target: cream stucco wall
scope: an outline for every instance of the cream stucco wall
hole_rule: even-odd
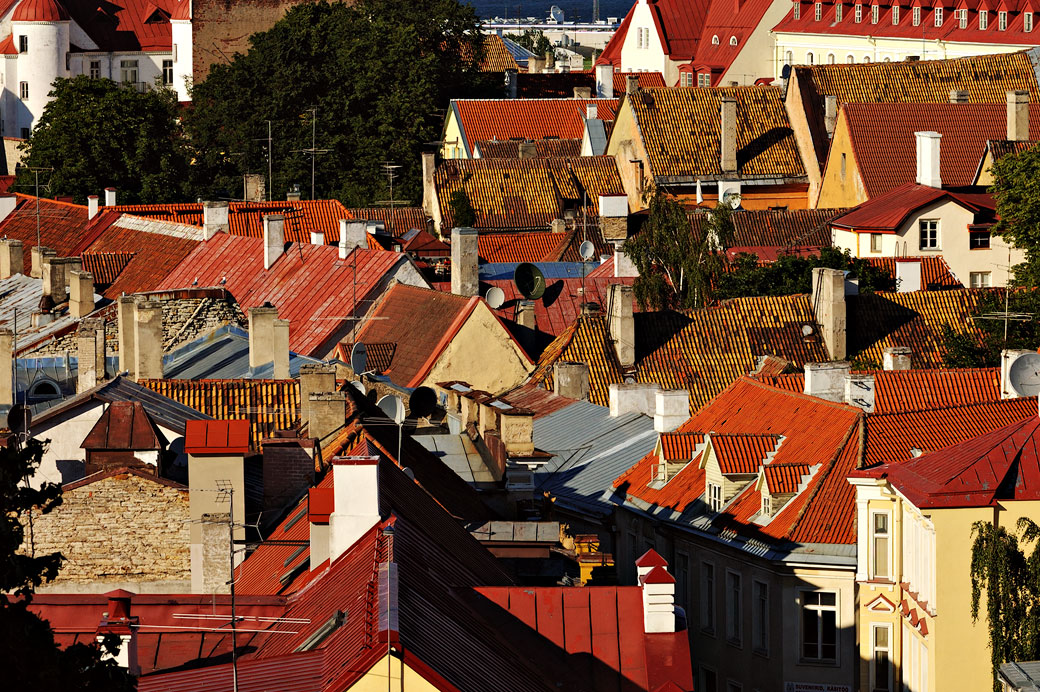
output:
[[[788,81],[785,97],[785,108],[809,182],[809,188],[807,198],[810,204],[817,199],[820,191],[821,177],[821,163],[826,153],[825,149],[818,156],[809,127],[805,104],[801,92],[802,86],[799,80],[793,78]],[[823,108],[822,104],[818,104],[817,108]],[[822,145],[829,146],[829,141]]]
[[[491,311],[484,302],[480,300],[464,324],[442,353],[423,382],[427,386],[432,386],[438,382],[454,380],[466,381],[474,388],[497,394],[509,390],[522,382],[533,367],[531,361],[505,327]]]
[[[751,34],[740,39],[743,43],[737,56],[723,75],[719,85],[728,86],[735,82],[739,85],[753,85],[757,79],[775,76],[783,66],[776,67],[773,48],[774,42],[772,27],[776,26],[791,9],[791,3],[787,0],[772,0],[771,4]],[[720,41],[728,41],[730,36],[720,36]]]
[[[470,157],[466,150],[462,134],[461,126],[455,112],[454,108],[449,107],[446,119],[442,140],[441,157],[445,159],[456,158],[466,159]]]
[[[646,208],[643,199],[643,191],[652,178],[649,168],[648,160],[634,112],[627,99],[623,99],[617,113],[615,123],[605,154],[615,157],[623,188],[628,197],[630,211],[636,211]]]
[[[815,204],[815,208],[834,208],[853,207],[865,202],[868,198],[852,145],[845,110],[840,110],[822,176],[818,198]]]
[[[665,84],[674,85],[678,79],[678,69],[665,54],[653,17],[646,0],[639,0],[635,8],[621,51],[622,71],[629,72],[650,71],[663,73]],[[639,47],[639,29],[645,29],[649,40],[647,47]]]
[[[401,659],[398,653],[392,656],[385,656],[377,663],[368,670],[362,678],[349,688],[350,692],[438,692],[438,688],[430,683],[411,667],[405,664]]]

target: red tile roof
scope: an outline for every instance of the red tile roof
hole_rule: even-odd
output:
[[[40,198],[39,203],[40,235],[40,244],[56,251],[59,257],[70,256],[81,240],[87,228],[87,207],[80,205]],[[23,256],[24,262],[23,273],[28,277],[31,266],[31,247],[37,245],[37,198],[16,193],[16,208],[0,224],[0,236],[21,240],[25,246]]]
[[[696,432],[692,433],[675,432],[673,433],[662,433],[659,438],[663,457],[666,461],[690,460],[699,455],[698,447],[702,448],[706,437],[703,433]]]
[[[1037,450],[1040,439],[1040,421],[1034,409],[1032,416],[947,448],[899,463],[887,464],[850,475],[886,479],[918,508],[972,507],[988,507],[1000,501],[1040,500],[1040,455]]]
[[[94,277],[95,284],[106,285],[113,283],[124,269],[134,257],[136,253],[131,251],[121,252],[86,252],[81,255],[83,270],[91,273]]]
[[[290,320],[290,350],[303,355],[324,356],[332,350],[356,311],[364,313],[391,272],[408,259],[399,253],[354,249],[346,259],[339,260],[337,247],[291,244],[269,270],[264,268],[264,245],[262,239],[218,234],[198,246],[156,287],[161,290],[192,286],[223,286],[233,295],[243,310],[270,302],[278,308],[280,318]]]
[[[116,4],[102,4],[81,0],[59,0],[73,20],[103,51],[119,51],[172,52],[171,10],[174,6],[174,0],[129,0]]]
[[[567,156],[573,157],[581,155],[582,139],[540,139],[534,141],[536,157],[541,158]],[[479,141],[474,143],[474,156],[478,153],[480,158],[519,158],[521,140],[515,139],[506,141]]]
[[[807,464],[789,463],[787,464],[767,464],[762,469],[766,487],[770,494],[793,494],[797,492],[803,478],[811,474],[811,467]]]
[[[579,247],[584,239],[593,243],[595,248],[595,256],[609,253],[612,249],[604,242],[597,223],[584,228],[579,220],[572,228],[564,232],[538,231],[504,232],[481,234],[478,239],[480,258],[488,262],[496,263],[537,262],[580,262]]]
[[[988,193],[960,193],[910,182],[890,190],[861,204],[831,221],[833,227],[859,232],[882,233],[895,233],[914,212],[941,201],[950,201],[976,214],[976,223],[994,220],[995,201]]]
[[[627,91],[627,77],[632,76],[637,77],[637,83],[640,88],[653,88],[670,86],[664,82],[663,75],[659,72],[627,72],[615,71],[613,74],[613,92],[615,96],[619,97]]]
[[[718,86],[724,74],[741,52],[748,48],[748,42],[753,32],[758,28],[766,13],[774,4],[768,0],[748,0],[735,4],[721,0],[715,0],[709,4],[701,32],[696,54],[692,62],[694,69],[700,72],[710,69],[712,74],[712,85]],[[741,78],[744,83],[749,83],[751,78],[772,77],[772,74],[731,75],[735,78]],[[735,46],[732,39],[736,39]]]
[[[843,115],[848,125],[853,153],[868,198],[873,198],[914,180],[916,176],[916,148],[914,132],[933,131],[942,133],[940,167],[943,185],[954,187],[972,185],[988,140],[1002,139],[1007,133],[1007,109],[1005,104],[970,103],[966,104],[886,103],[849,103],[844,106]],[[1030,133],[1033,138],[1040,138],[1040,104],[1031,104],[1030,109]]]
[[[0,54],[9,55],[17,55],[19,52],[17,47],[14,45],[13,34],[10,34],[0,42]]]
[[[940,256],[933,256],[929,257],[911,257],[903,258],[873,257],[863,258],[873,266],[896,278],[896,262],[915,262],[921,264],[921,277],[922,289],[929,290],[938,290],[965,287],[952,273],[944,258]]]
[[[188,454],[248,454],[250,445],[249,436],[249,422],[245,420],[188,420],[186,425],[184,449]]]
[[[732,214],[734,236],[731,246],[735,248],[754,248],[758,249],[773,248],[780,252],[799,247],[818,248],[831,245],[831,232],[828,222],[848,209],[822,209],[786,210],[740,210]],[[701,234],[708,217],[707,210],[697,210],[689,214],[692,228],[697,235]]]
[[[711,449],[724,475],[757,473],[765,462],[770,453],[776,451],[782,440],[779,435],[743,434],[715,434],[709,436]]]
[[[508,141],[514,139],[540,140],[549,138],[567,140],[581,140],[583,136],[587,106],[594,103],[597,107],[597,117],[606,120],[614,120],[618,103],[618,99],[584,99],[564,98],[560,99],[497,99],[453,100],[452,105],[463,140],[462,144],[469,155],[473,156],[473,147],[477,142],[498,141]]]
[[[709,15],[709,3],[703,2],[690,3],[683,0],[658,0],[647,5],[651,14],[664,54],[674,61],[692,60],[698,50],[698,42],[702,37],[701,29]],[[635,9],[642,3],[635,3],[597,61],[597,65],[608,63],[620,66],[621,52]],[[733,5],[729,5],[731,13]]]

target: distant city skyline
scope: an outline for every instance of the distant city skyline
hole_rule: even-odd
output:
[[[593,11],[593,0],[526,0],[522,3],[508,0],[469,0],[481,18],[507,17],[517,17],[519,8],[519,15],[523,17],[534,17],[543,18],[548,17],[551,6],[555,4],[564,11],[566,20],[571,21],[580,19],[586,21],[591,20]],[[609,16],[621,18],[628,12],[634,0],[600,0],[600,18],[605,19]]]

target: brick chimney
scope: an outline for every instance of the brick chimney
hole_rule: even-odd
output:
[[[468,297],[477,295],[479,288],[478,259],[478,233],[476,229],[470,228],[453,228],[451,232],[451,289],[453,294]]]
[[[77,392],[82,392],[95,386],[106,379],[105,366],[105,324],[103,320],[97,319],[82,319],[79,325],[77,333]]]
[[[954,104],[965,104],[969,102],[969,95],[967,90],[953,89],[949,93],[949,103]]]
[[[508,99],[517,99],[518,73],[517,69],[506,69],[504,72],[504,97]]]
[[[688,390],[657,390],[655,394],[654,428],[656,432],[661,433],[673,431],[690,418],[690,395]]]
[[[737,104],[735,99],[731,97],[722,97],[720,108],[720,168],[723,173],[737,173]]]
[[[315,363],[302,364],[299,371],[299,382],[300,418],[301,422],[309,421],[310,409],[310,395],[328,393],[336,391],[336,373],[335,366]]]
[[[0,240],[0,279],[5,279],[17,274],[21,274],[24,270],[24,257],[23,242],[15,239],[6,238]]]
[[[227,201],[203,202],[203,236],[204,240],[208,240],[218,233],[228,233],[230,228],[229,223],[229,205]]]
[[[1029,92],[1024,90],[1007,91],[1007,139],[1013,141],[1029,141]]]
[[[11,406],[15,403],[14,380],[14,334],[12,330],[0,327],[0,406]]]
[[[105,206],[112,207],[117,205],[117,193],[116,188],[112,187],[106,187],[104,193],[105,191]]]
[[[644,629],[646,633],[674,633],[676,629],[676,607],[674,602],[675,580],[667,571],[667,563],[655,550],[649,550],[636,561],[638,583],[642,591]]]
[[[309,393],[308,417],[304,422],[308,425],[308,436],[321,441],[344,426],[346,417],[346,392],[340,391],[322,393]]]
[[[596,87],[597,98],[613,99],[613,66],[608,64],[602,64],[595,67]]]
[[[916,183],[923,185],[938,188],[942,187],[940,168],[941,157],[940,152],[940,142],[942,135],[936,132],[927,131],[925,132],[915,132],[916,146]]]
[[[134,367],[135,379],[161,379],[163,375],[163,314],[162,303],[157,301],[143,301],[134,304],[134,344],[135,348]]]
[[[340,219],[339,224],[340,237],[339,244],[339,259],[346,259],[347,257],[354,248],[368,249],[368,236],[366,228],[367,225],[365,220],[356,220]]]
[[[279,320],[277,308],[269,304],[248,309],[249,333],[249,363],[251,369],[257,369],[272,363],[273,372],[271,376],[275,379],[287,379],[289,375],[289,321]]]
[[[590,373],[588,364],[582,362],[560,361],[553,365],[554,392],[558,395],[578,400],[587,400],[591,391],[590,382]]]
[[[633,307],[633,300],[634,290],[632,286],[623,284],[611,284],[608,288],[609,331],[620,365],[624,368],[635,366],[635,333]]]
[[[329,556],[332,563],[345,552],[380,520],[379,505],[378,457],[336,457],[332,461],[334,492],[334,508],[330,518],[330,541]]]
[[[329,560],[330,550],[330,518],[334,509],[335,488],[314,487],[308,490],[308,518],[310,526],[309,537],[310,569],[313,570],[323,563]]]
[[[812,272],[812,306],[816,320],[821,330],[823,340],[830,358],[838,361],[846,357],[847,349],[845,286],[844,272],[835,269],[817,268]]]
[[[104,594],[108,600],[106,609],[96,631],[96,642],[101,643],[107,635],[116,635],[120,641],[118,652],[112,658],[117,665],[125,669],[132,675],[140,675],[140,667],[138,659],[137,640],[138,617],[131,615],[131,601],[133,593],[122,590],[116,590]]]
[[[130,379],[136,380],[136,356],[134,318],[137,299],[130,294],[119,297],[117,314],[118,326],[118,343],[119,373],[127,373]]]
[[[97,215],[99,211],[99,197],[96,195],[91,195],[87,197],[88,217],[88,221],[94,219]]]
[[[82,318],[94,311],[95,306],[94,299],[94,276],[89,272],[72,270],[71,275],[69,302],[69,313],[76,318]]]
[[[848,362],[836,361],[837,362],[807,363],[804,367],[804,386],[803,393],[812,396],[840,403],[844,398],[844,387],[845,377],[850,373],[851,367]]]
[[[637,75],[626,75],[626,95],[630,96],[636,94],[639,90],[639,79]]]
[[[911,363],[912,349],[909,347],[886,347],[883,352],[883,369],[887,371],[899,371],[911,369]]]
[[[43,272],[43,259],[50,257],[56,257],[57,254],[55,250],[41,246],[33,246],[30,251],[31,255],[31,262],[30,277],[38,279],[42,278]]]
[[[268,214],[263,216],[264,256],[264,267],[269,270],[283,253],[285,244],[284,227],[284,214]]]

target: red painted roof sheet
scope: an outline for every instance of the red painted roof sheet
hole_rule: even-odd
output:
[[[81,444],[81,448],[100,450],[158,450],[162,448],[159,432],[140,402],[118,401],[109,404]]]
[[[196,283],[200,286],[223,286],[233,295],[243,310],[270,302],[278,308],[280,318],[290,320],[290,350],[304,355],[324,356],[334,348],[337,335],[350,324],[349,319],[357,310],[363,313],[390,272],[407,259],[399,253],[354,249],[346,259],[340,260],[336,247],[302,244],[291,244],[269,270],[264,268],[264,248],[262,239],[219,234],[200,244],[157,286],[159,290],[188,287]]]
[[[871,199],[916,179],[916,156],[915,131],[935,131],[943,135],[941,142],[940,172],[943,184],[952,187],[971,186],[988,140],[1004,139],[1007,132],[1007,109],[1005,104],[851,103],[844,106],[843,113],[848,125],[852,148],[867,196]],[[1032,138],[1040,138],[1040,104],[1031,104],[1030,109],[1030,134]]]
[[[383,222],[388,233],[399,238],[412,229],[427,229],[427,215],[421,207],[395,207],[350,208],[346,210],[349,218]],[[338,226],[335,235],[335,242],[338,242]]]
[[[190,420],[186,422],[185,443],[185,451],[190,454],[247,454],[250,446],[249,436],[250,430],[249,422],[245,420]]]
[[[741,52],[747,48],[748,41],[772,5],[771,0],[745,0],[736,4],[722,0],[716,0],[709,3],[706,16],[702,27],[696,53],[692,62],[695,69],[711,68],[713,75],[712,85],[717,85],[726,71]],[[739,75],[745,83],[749,83],[749,78],[772,77],[772,75]],[[733,38],[737,39],[734,46],[732,41]]]
[[[478,142],[524,139],[539,140],[550,138],[565,140],[582,140],[587,106],[593,104],[597,105],[597,118],[612,121],[616,116],[618,99],[585,99],[565,98],[560,99],[490,99],[456,100],[452,103],[467,151],[472,155],[472,148]]]
[[[54,249],[59,257],[71,256],[87,229],[87,207],[80,205],[40,198],[39,203],[40,235],[40,244],[48,248]],[[37,245],[37,198],[16,193],[16,208],[0,224],[0,236],[21,240],[24,245],[24,260],[23,273],[28,277],[31,266],[31,247]]]
[[[34,22],[56,22],[69,20],[69,14],[56,0],[21,0],[11,17],[11,21]]]
[[[596,256],[610,252],[610,248],[603,239],[597,223],[586,228],[578,221],[570,230],[560,233],[549,231],[529,231],[480,234],[478,238],[480,258],[490,263],[539,262],[580,262],[579,247],[584,238],[593,243]]]
[[[0,42],[0,54],[9,55],[17,55],[19,51],[18,50],[14,43],[13,34],[10,34]]]
[[[93,2],[89,0],[59,0],[73,20],[103,51],[121,51],[172,52],[172,34],[170,18],[174,0],[127,0],[118,4]]]
[[[712,451],[720,467],[721,472],[726,475],[757,473],[766,460],[769,453],[775,451],[781,442],[780,436],[776,435],[744,434],[715,434],[709,436]]]
[[[985,216],[987,220],[992,220],[995,203],[990,194],[964,194],[911,182],[892,189],[885,193],[870,199],[849,211],[833,219],[831,223],[834,227],[860,232],[883,233],[895,233],[913,213],[929,205],[946,200],[958,204],[975,213],[977,217]],[[963,232],[968,233],[966,227]]]

